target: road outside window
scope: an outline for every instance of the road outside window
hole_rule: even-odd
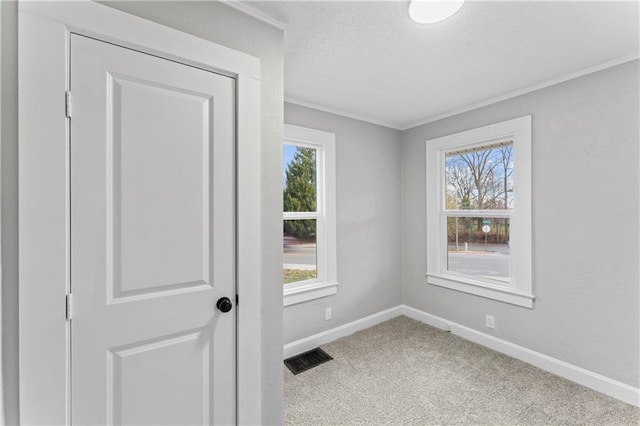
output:
[[[285,306],[331,295],[337,293],[336,240],[335,227],[335,134],[286,124],[283,145],[283,292]]]
[[[509,217],[491,217],[492,213],[507,213],[513,209],[513,142],[507,141],[487,148],[483,147],[445,153],[445,169],[444,190],[446,199],[447,227],[447,271],[500,280],[509,281],[509,229],[510,221]],[[469,210],[481,210],[485,212],[482,216],[460,216],[451,214]]]
[[[533,307],[531,247],[531,116],[519,118],[426,141],[427,197],[427,283],[434,285],[529,308]]]
[[[287,218],[283,222],[283,277],[284,284],[308,280],[314,280],[318,278],[317,269],[317,197],[317,150],[313,148],[302,147],[289,144],[283,144],[283,205]]]

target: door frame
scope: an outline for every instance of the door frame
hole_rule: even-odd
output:
[[[89,1],[62,3],[21,1],[19,5],[19,359],[20,417],[22,424],[70,424],[70,323],[66,318],[66,296],[70,288],[69,120],[66,116],[65,94],[69,83],[69,39],[71,33],[76,33],[236,78],[236,150],[237,292],[240,302],[237,308],[237,424],[261,424],[261,330],[260,123],[260,60],[254,57],[153,22]]]

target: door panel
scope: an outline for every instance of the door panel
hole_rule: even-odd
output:
[[[211,397],[211,388],[209,368],[211,361],[209,333],[204,329],[200,329],[173,336],[159,338],[111,349],[109,350],[107,370],[111,370],[107,385],[111,390],[107,397],[108,411],[113,413],[113,424],[150,424],[157,425],[202,424],[203,420],[209,418],[209,405],[204,402]],[[176,364],[183,365],[180,375],[165,375],[157,373],[167,367]],[[160,399],[163,403],[157,404]]]
[[[149,81],[131,81],[120,77],[108,76],[107,86],[112,88],[107,100],[111,107],[111,123],[106,124],[113,129],[113,136],[108,143],[107,167],[114,173],[107,183],[112,185],[110,192],[113,196],[111,211],[113,259],[113,298],[136,294],[153,294],[168,288],[182,288],[211,283],[210,268],[210,165],[212,149],[209,134],[212,127],[211,112],[213,108],[211,97],[196,93],[189,93],[174,87],[161,87]]]
[[[71,330],[72,421],[76,424],[228,424],[235,423],[235,308],[226,315],[215,309],[216,299],[226,296],[234,300],[235,288],[234,79],[78,35],[71,35],[71,91],[73,95],[73,115],[71,119],[71,280],[74,308]]]

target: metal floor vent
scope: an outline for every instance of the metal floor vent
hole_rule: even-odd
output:
[[[310,369],[333,359],[333,358],[320,348],[316,348],[309,351],[287,359],[284,362],[288,369],[295,375]]]

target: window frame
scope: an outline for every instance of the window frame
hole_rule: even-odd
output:
[[[522,117],[426,141],[426,173],[427,265],[426,280],[429,284],[533,309],[534,302],[532,271],[532,230],[531,226],[532,208],[531,186],[532,182],[531,115]],[[511,141],[513,145],[513,163],[514,207],[510,209],[490,210],[446,210],[445,169],[445,155],[457,150],[478,148],[504,141]],[[506,217],[510,218],[509,261],[509,281],[450,271],[447,268],[447,217]]]
[[[283,212],[283,220],[300,219],[316,219],[316,250],[317,278],[290,283],[283,285],[283,303],[285,307],[291,305],[308,301],[336,294],[338,286],[337,275],[336,222],[335,134],[329,132],[292,125],[285,123],[283,144],[315,149],[316,153],[316,212]]]

